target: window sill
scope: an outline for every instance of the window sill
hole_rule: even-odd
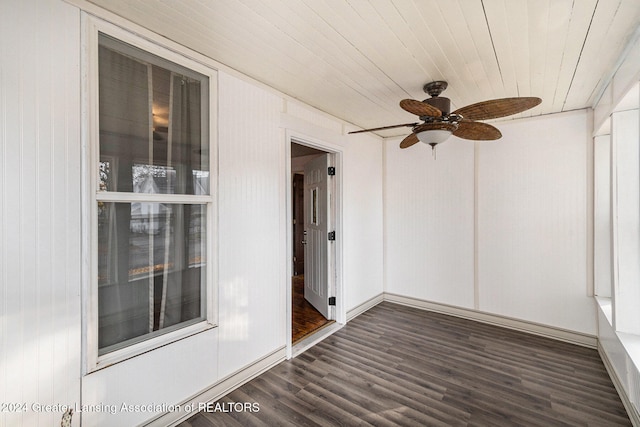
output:
[[[638,370],[640,371],[640,335],[615,331],[614,331],[617,337],[628,356]],[[608,321],[610,327],[613,329],[612,314],[612,302],[611,298],[599,297],[595,297],[595,298],[600,309]]]

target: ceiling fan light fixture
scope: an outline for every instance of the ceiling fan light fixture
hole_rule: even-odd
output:
[[[434,122],[430,123],[426,123],[418,126],[414,129],[414,132],[420,141],[434,148],[438,144],[447,140],[457,128],[457,124],[450,122]]]
[[[451,130],[436,129],[432,130],[426,130],[421,132],[417,134],[418,139],[422,142],[429,145],[433,146],[443,142],[447,140],[452,134]]]

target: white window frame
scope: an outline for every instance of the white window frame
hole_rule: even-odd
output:
[[[188,57],[188,53],[178,52],[146,38],[141,37],[117,26],[90,15],[82,13],[83,34],[82,53],[83,100],[82,116],[83,138],[83,219],[82,239],[83,251],[83,280],[82,309],[83,373],[89,373],[148,352],[218,326],[217,293],[217,237],[218,233],[217,222],[217,71]],[[98,191],[99,138],[98,59],[98,42],[99,32],[167,60],[181,65],[206,76],[209,80],[208,126],[209,150],[209,195],[157,194],[148,194]],[[98,355],[98,222],[97,202],[168,202],[178,204],[202,204],[207,206],[206,248],[207,252],[205,287],[205,308],[204,319],[197,323],[147,339],[103,355]]]

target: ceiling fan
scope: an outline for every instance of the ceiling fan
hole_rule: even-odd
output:
[[[536,97],[519,97],[495,99],[481,102],[466,106],[450,112],[450,99],[439,95],[449,86],[446,81],[435,81],[426,84],[422,89],[432,97],[422,101],[407,99],[400,101],[400,107],[409,112],[418,116],[423,123],[418,122],[401,124],[349,132],[349,134],[389,129],[400,127],[411,127],[413,132],[401,141],[400,148],[407,148],[419,142],[429,145],[434,149],[438,143],[444,142],[452,134],[460,138],[472,140],[496,140],[502,136],[501,132],[495,127],[489,124],[476,121],[498,118],[522,112],[534,107],[541,103],[541,99]]]

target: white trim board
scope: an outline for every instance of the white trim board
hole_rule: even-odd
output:
[[[347,313],[347,322],[351,321],[352,319],[374,307],[380,303],[384,301],[384,294],[382,293],[377,295],[362,303],[351,309]]]
[[[303,145],[323,151],[331,155],[333,164],[337,170],[335,177],[333,192],[335,203],[334,222],[334,230],[337,236],[335,243],[334,263],[333,270],[335,283],[333,291],[336,297],[335,316],[335,322],[342,326],[347,322],[345,304],[344,278],[343,215],[343,197],[344,193],[343,186],[343,148],[330,142],[309,136],[302,130],[286,128],[284,143],[285,179],[286,231],[286,277],[290,279],[293,275],[293,266],[290,261],[293,257],[293,214],[292,205],[293,191],[292,187],[291,148],[292,143]],[[287,312],[286,318],[287,322],[286,328],[287,334],[287,360],[314,345],[310,344],[300,351],[301,346],[298,346],[294,355],[294,347],[291,340],[292,304],[292,293],[291,286],[287,286],[285,293]]]
[[[347,322],[384,301],[448,315],[471,320],[541,336],[594,349],[598,348],[598,341],[596,336],[535,323],[465,308],[453,306],[385,292],[374,297],[351,309],[347,313]]]
[[[610,377],[628,415],[633,426],[638,427],[640,426],[640,414],[631,401],[622,384],[623,384],[621,380],[618,376],[606,352],[598,342],[597,350],[609,376]]]
[[[597,337],[595,336],[525,321],[479,311],[437,303],[390,293],[384,293],[384,301],[390,302],[467,319],[515,330],[558,340],[590,348],[597,348]]]

